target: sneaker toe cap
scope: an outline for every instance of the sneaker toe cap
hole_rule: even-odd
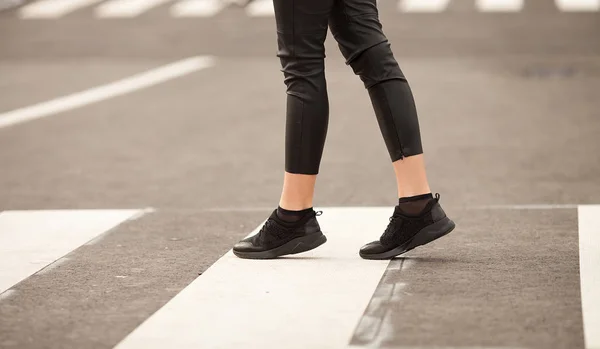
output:
[[[360,248],[360,255],[378,254],[386,252],[394,248],[393,246],[387,246],[382,244],[378,241],[374,241],[372,242],[367,244]]]
[[[233,250],[237,252],[252,252],[256,250],[255,246],[249,241],[240,241],[234,245]]]

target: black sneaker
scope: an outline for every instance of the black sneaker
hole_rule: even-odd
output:
[[[408,216],[403,214],[397,205],[388,226],[379,241],[375,241],[365,245],[361,248],[359,253],[362,258],[367,259],[390,259],[411,250],[416,247],[429,243],[451,232],[455,227],[455,223],[448,218],[438,202],[440,197],[437,193],[436,197],[427,204],[419,216]]]
[[[323,212],[319,212],[312,211],[297,222],[291,223],[284,222],[277,217],[275,209],[271,215],[257,234],[247,238],[234,245],[233,253],[240,258],[257,259],[271,259],[284,255],[301,253],[311,250],[321,245],[327,241],[326,237],[322,233],[316,217]]]

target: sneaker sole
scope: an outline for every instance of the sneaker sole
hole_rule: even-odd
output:
[[[273,259],[285,255],[296,254],[308,251],[316,248],[325,243],[328,239],[321,233],[317,233],[294,239],[276,248],[269,250],[257,252],[246,252],[232,251],[238,257],[248,259]]]
[[[391,259],[397,256],[405,253],[419,246],[424,245],[450,233],[455,227],[455,223],[447,217],[446,217],[441,220],[430,225],[424,228],[420,231],[411,239],[402,245],[384,253],[376,254],[364,254],[359,252],[360,256],[364,259],[378,260]]]

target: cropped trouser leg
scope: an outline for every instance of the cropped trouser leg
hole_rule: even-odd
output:
[[[329,110],[329,104],[324,69],[324,61],[325,55],[324,42],[327,35],[328,23],[333,0],[274,0],[278,42],[278,52],[287,87],[287,100],[285,146],[285,170],[290,173],[303,174],[318,174],[328,126]]]
[[[423,152],[416,108],[411,89],[392,52],[388,41],[382,30],[382,26],[378,18],[378,11],[376,5],[376,0],[340,0],[335,2],[330,19],[330,28],[347,63],[362,80],[368,92],[388,151],[392,161],[419,154]]]
[[[318,174],[328,126],[329,106],[324,69],[325,48],[324,43],[329,25],[342,53],[353,70],[362,80],[369,93],[379,125],[392,161],[422,153],[421,141],[416,109],[410,88],[392,53],[379,21],[375,0],[274,0],[278,45],[278,52],[287,88],[286,132],[285,141],[285,170],[290,173],[303,174]]]

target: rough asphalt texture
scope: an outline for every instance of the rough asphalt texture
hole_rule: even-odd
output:
[[[58,20],[21,20],[14,11],[0,12],[0,112],[9,111],[113,81],[190,56],[209,53],[218,59],[215,67],[127,95],[24,124],[0,129],[0,209],[155,208],[156,212],[117,227],[96,244],[78,248],[52,268],[28,278],[0,297],[0,348],[111,348],[264,220],[279,198],[282,180],[285,91],[275,52],[274,19],[247,18],[239,8],[231,8],[211,19],[173,19],[163,5],[136,19],[98,20],[86,9]],[[516,14],[483,14],[474,11],[468,1],[452,1],[449,11],[440,14],[404,15],[394,12],[395,3],[381,0],[382,21],[396,55],[413,88],[418,107],[430,182],[458,227],[451,235],[409,254],[410,269],[389,269],[380,285],[407,283],[406,296],[388,303],[395,333],[382,346],[465,347],[583,348],[578,265],[577,215],[575,209],[533,210],[483,209],[487,205],[600,203],[600,116],[600,13],[562,14],[546,1],[528,2],[524,11]],[[394,175],[365,89],[343,62],[334,42],[328,38],[327,74],[331,107],[330,127],[315,202],[317,206],[391,206],[396,202]]]

